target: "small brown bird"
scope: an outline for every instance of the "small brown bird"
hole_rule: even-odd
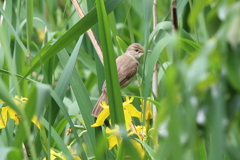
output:
[[[136,74],[138,69],[139,63],[139,59],[144,53],[144,49],[141,45],[137,43],[134,43],[129,46],[124,54],[120,56],[116,59],[116,63],[118,75],[119,82],[120,84],[120,88],[123,88],[127,86],[132,80]],[[104,102],[108,103],[107,90],[106,85],[106,81],[104,81],[104,83],[102,87],[102,93],[92,112],[92,115],[96,117],[100,114],[99,113],[104,109],[99,105],[103,102],[101,101],[106,101]]]

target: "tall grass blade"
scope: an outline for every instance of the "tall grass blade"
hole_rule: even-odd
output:
[[[98,1],[97,1],[96,5],[97,9],[99,26],[100,38],[101,46],[103,51],[104,65],[104,69],[106,80],[107,87],[107,91],[110,109],[110,114],[112,125],[125,123],[124,122],[123,109],[121,106],[122,102],[121,103],[120,89],[115,60],[116,59],[114,53],[112,39],[110,35],[109,22],[108,22],[106,10],[104,4],[102,0]]]

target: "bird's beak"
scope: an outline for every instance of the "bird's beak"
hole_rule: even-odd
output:
[[[152,53],[152,51],[151,50],[147,50],[148,53]]]

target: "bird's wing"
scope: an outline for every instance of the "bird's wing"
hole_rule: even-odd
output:
[[[120,87],[123,88],[129,84],[133,78],[136,73],[138,69],[138,64],[139,64],[137,60],[136,60],[130,56],[125,54],[124,54],[120,56],[116,59],[117,70],[118,72],[119,84],[120,82]],[[102,91],[106,91],[106,80],[105,80],[102,87]],[[125,65],[122,65],[123,64]]]
[[[122,88],[123,88],[129,84],[133,78],[136,73],[138,69],[138,64],[139,64],[137,60],[136,60],[132,57],[126,54],[124,54],[118,58],[117,59],[116,61],[117,65],[118,76],[121,89]],[[125,65],[122,65],[123,64]]]

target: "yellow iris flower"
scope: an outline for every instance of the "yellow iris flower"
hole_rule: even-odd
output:
[[[60,159],[63,160],[67,160],[62,153],[63,152],[59,152],[59,153],[54,151],[53,149],[50,149],[50,160]],[[72,148],[68,146],[67,146],[70,152],[73,156],[74,160],[80,160],[82,159],[78,156],[73,155],[76,154],[76,150],[72,150]],[[46,158],[45,158],[42,160],[46,160]]]
[[[109,145],[109,150],[113,148],[115,146],[121,144],[122,140],[122,137],[120,132],[119,131],[119,127],[117,124],[114,129],[111,129],[107,127],[106,129],[106,133],[110,135],[111,136],[107,137]],[[145,152],[142,147],[141,144],[136,141],[137,140],[130,139],[130,141],[135,148],[138,152],[141,158],[142,157],[143,159]],[[128,134],[128,136],[134,133],[132,132]],[[139,131],[138,128],[137,131]]]
[[[134,131],[130,131],[128,134],[128,136],[135,134],[136,134],[141,141],[145,141],[146,137],[146,130],[147,130],[145,126],[135,126],[132,122],[132,117],[136,117],[140,119],[141,122],[142,120],[142,113],[137,110],[131,103],[133,102],[134,98],[134,97],[128,98],[130,97],[126,96],[126,101],[122,103],[124,114],[125,119],[126,129],[128,132],[130,130],[130,126],[135,127]],[[116,125],[114,129],[106,128],[106,132],[109,136],[107,137],[109,145],[109,150],[113,148],[114,146],[119,145],[122,143],[122,136],[119,130],[120,130],[118,125]],[[98,115],[96,122],[90,127],[97,127],[103,125],[106,118],[110,115],[109,111],[109,107],[104,100],[100,105],[103,109],[103,111]],[[130,139],[130,141],[135,148],[136,148],[139,153],[140,157],[144,157],[145,152],[142,147],[142,145],[135,140],[134,139]],[[146,103],[146,120],[152,119],[153,117],[150,107],[150,103],[148,100]],[[143,113],[143,106],[144,102],[145,101],[141,100],[142,105],[140,105]],[[149,96],[148,99],[150,99]]]
[[[2,109],[0,115],[0,129],[5,128],[8,120],[8,114],[9,116],[9,117],[15,121],[15,125],[18,125],[19,123],[19,119],[21,118],[12,108],[8,106],[5,106],[0,109]],[[29,100],[26,98],[15,96],[15,97],[14,101],[16,105],[22,107],[20,108],[24,108],[24,105],[21,103],[25,103]],[[39,122],[37,117],[35,115],[32,117],[32,121],[40,130],[40,122]],[[1,100],[0,99],[0,103],[6,103]]]
[[[145,119],[148,120],[153,118],[153,115],[150,108],[150,101],[147,101],[146,104],[146,115]],[[140,104],[140,106],[142,110],[143,113],[144,107],[144,100],[140,99],[140,100],[142,104],[141,106]],[[150,97],[147,98],[150,99]]]
[[[126,96],[126,101],[122,103],[124,111],[124,115],[125,119],[126,129],[127,131],[130,130],[130,126],[132,121],[132,117],[142,118],[141,117],[141,112],[138,111],[131,103],[133,102],[134,98],[135,97],[128,98],[130,97]],[[103,101],[100,105],[103,109],[103,110],[98,116],[96,122],[90,127],[97,127],[103,125],[105,120],[110,114],[109,110],[109,106],[107,105],[105,101]]]
[[[136,131],[135,129],[136,132],[133,132],[133,131],[128,134],[130,135],[137,134],[139,139],[142,141],[145,141],[146,137],[146,128],[147,127],[143,126],[137,125],[139,126],[135,126]]]

